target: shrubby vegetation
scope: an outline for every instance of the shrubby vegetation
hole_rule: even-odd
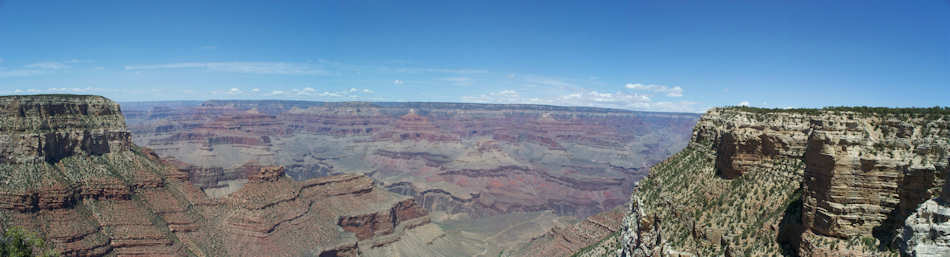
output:
[[[55,252],[48,248],[44,240],[38,236],[30,232],[17,227],[15,227],[6,229],[0,237],[0,256],[13,257],[24,257],[41,256],[45,257],[58,256]]]
[[[745,106],[728,106],[723,109],[732,109],[754,113],[793,113],[808,114],[812,115],[824,112],[849,112],[865,114],[907,114],[917,116],[940,115],[950,115],[950,107],[944,107],[938,106],[926,108],[898,108],[880,107],[858,106],[838,106],[819,108],[765,108]]]

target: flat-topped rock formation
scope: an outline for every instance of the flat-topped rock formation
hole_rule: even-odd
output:
[[[640,182],[632,198],[631,215],[627,218],[622,238],[624,256],[654,256],[658,254],[693,256],[724,255],[766,256],[783,253],[805,256],[877,256],[896,249],[904,242],[898,237],[903,231],[910,237],[922,229],[940,227],[939,208],[929,200],[939,195],[947,177],[950,146],[950,111],[943,108],[918,109],[832,108],[817,110],[775,110],[736,107],[709,110],[697,124],[689,147],[663,163],[653,167],[650,177]],[[918,245],[942,245],[941,241],[920,240]],[[922,251],[917,256],[931,256]]]
[[[0,150],[0,163],[14,164],[19,163],[32,163],[40,161],[54,163],[61,159],[74,155],[100,155],[111,152],[129,151],[132,144],[130,134],[126,128],[124,119],[117,104],[103,97],[95,96],[44,95],[42,96],[0,96]]]

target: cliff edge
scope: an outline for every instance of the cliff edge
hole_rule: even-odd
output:
[[[946,183],[950,145],[950,110],[943,108],[914,109],[856,108],[796,109],[787,110],[732,107],[709,110],[700,120],[694,129],[690,144],[686,149],[652,168],[649,177],[639,182],[633,194],[620,239],[619,256],[897,256],[902,248],[904,254],[914,256],[936,256],[947,244],[946,201],[938,197]],[[936,233],[936,240],[925,233]]]

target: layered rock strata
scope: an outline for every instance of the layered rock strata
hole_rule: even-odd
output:
[[[338,175],[296,182],[285,176],[283,167],[261,169],[260,173],[252,175],[247,185],[221,200],[220,204],[209,206],[206,211],[216,214],[208,218],[216,237],[227,242],[225,249],[231,256],[272,256],[277,255],[292,256],[304,253],[316,255],[333,254],[344,256],[355,256],[369,248],[386,246],[380,240],[398,241],[401,234],[415,227],[426,225],[429,221],[426,211],[415,204],[412,199],[378,189],[370,178],[360,175]]]
[[[137,143],[153,148],[163,156],[173,158],[191,173],[191,180],[209,191],[232,192],[247,178],[246,166],[277,165],[286,167],[289,175],[298,180],[344,173],[364,173],[388,185],[400,185],[394,192],[406,193],[430,211],[481,217],[507,213],[551,210],[561,215],[584,217],[608,210],[625,202],[633,182],[645,175],[645,168],[683,147],[697,116],[692,114],[634,112],[621,110],[575,107],[438,103],[332,103],[293,101],[209,101],[199,103],[129,104],[127,115]]]
[[[685,255],[704,256],[722,254],[729,256],[741,255],[764,256],[781,253],[805,256],[877,256],[898,247],[897,237],[907,218],[923,203],[937,195],[946,179],[950,146],[950,114],[943,108],[917,109],[833,108],[818,110],[773,110],[737,107],[711,110],[697,123],[689,148],[652,169],[651,175],[640,183],[632,198],[631,214],[625,222],[622,253],[626,256]],[[936,210],[926,203],[922,208],[928,216]]]
[[[40,233],[52,244],[55,250],[67,256],[96,256],[112,254],[124,256],[143,255],[189,255],[194,251],[176,238],[186,231],[172,229],[171,225],[137,198],[154,193],[170,194],[173,187],[188,187],[180,183],[178,171],[163,164],[146,150],[134,147],[117,104],[105,98],[96,96],[45,95],[41,96],[0,96],[0,138],[3,142],[0,146],[0,214],[6,226],[17,226]],[[178,216],[191,216],[186,203],[174,202],[162,206],[177,211]],[[191,226],[194,220],[178,219],[174,225]]]
[[[125,126],[125,120],[120,111],[118,104],[102,97],[90,96],[77,97],[54,95],[42,96],[0,96],[0,147],[0,164],[11,164],[45,162],[54,163],[66,157],[74,155],[100,155],[112,152],[129,151],[131,146],[130,135]]]
[[[161,160],[151,150],[133,145],[117,104],[99,96],[45,95],[0,97],[0,109],[3,157],[0,163],[0,228],[18,226],[41,235],[63,256],[406,256],[444,256],[437,249],[450,249],[455,246],[444,238],[443,230],[429,223],[427,212],[410,197],[399,195],[377,187],[371,178],[360,175],[337,175],[295,182],[287,176],[283,167],[245,165],[246,178],[246,186],[225,197],[214,199],[192,184],[188,173],[175,167],[176,161]],[[421,243],[412,248],[403,239]]]

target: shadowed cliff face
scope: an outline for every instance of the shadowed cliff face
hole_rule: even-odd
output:
[[[697,124],[689,148],[654,168],[650,176],[641,182],[633,196],[632,214],[626,221],[622,239],[626,256],[647,256],[659,254],[684,253],[702,256],[713,254],[764,256],[775,254],[810,256],[874,256],[897,250],[899,231],[911,216],[918,221],[903,231],[940,226],[939,222],[914,214],[922,203],[938,195],[946,180],[950,143],[950,117],[945,110],[885,110],[871,111],[859,109],[799,110],[769,110],[728,108],[709,110]],[[925,252],[946,245],[942,241],[932,244],[918,238]],[[938,207],[922,208],[931,216]],[[685,215],[693,218],[679,219]]]
[[[526,105],[496,105],[440,103],[330,103],[283,101],[211,101],[191,106],[176,106],[172,104],[133,104],[126,113],[136,142],[154,149],[162,156],[174,158],[190,171],[192,180],[211,190],[219,190],[224,194],[233,189],[231,181],[245,179],[247,167],[258,165],[283,165],[290,176],[298,180],[342,173],[366,173],[395,192],[413,196],[419,204],[431,211],[480,217],[507,213],[549,210],[558,214],[585,217],[617,206],[625,202],[633,182],[645,175],[645,168],[685,146],[689,132],[698,116],[690,114],[647,113],[593,108],[578,108]]]

